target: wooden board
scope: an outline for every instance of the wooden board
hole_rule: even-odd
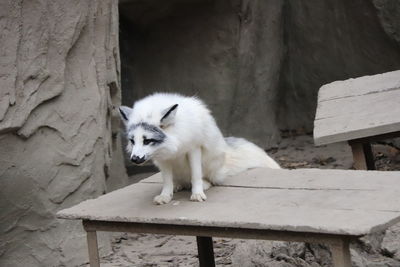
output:
[[[280,189],[329,190],[361,190],[384,191],[400,191],[400,172],[390,171],[385,172],[377,171],[341,170],[302,169],[289,170],[287,169],[278,169],[256,168],[247,171],[235,176],[231,177],[225,181],[223,186]],[[141,181],[143,183],[161,183],[162,179],[159,173]]]
[[[400,71],[395,71],[382,74],[335,82],[322,86],[319,90],[317,111],[314,123],[314,141],[318,145],[350,140],[400,131]]]
[[[159,174],[147,180],[110,193],[93,200],[86,201],[76,206],[59,212],[57,217],[68,219],[79,219],[118,222],[131,222],[180,225],[226,227],[331,234],[362,235],[383,229],[399,221],[400,217],[400,177],[398,172],[368,172],[346,171],[306,170],[283,170],[255,169],[229,179],[224,186],[213,187],[206,192],[208,198],[206,202],[198,203],[189,201],[190,192],[185,191],[175,194],[173,201],[167,205],[157,206],[152,203],[152,198],[160,192]],[[360,182],[363,173],[368,181]],[[382,186],[386,181],[391,186]],[[331,180],[326,175],[337,178]]]

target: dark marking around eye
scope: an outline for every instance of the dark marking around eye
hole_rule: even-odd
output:
[[[144,137],[143,142],[144,145],[155,145],[160,143],[163,141],[157,140],[152,138],[148,139]]]
[[[145,122],[141,122],[131,126],[129,130],[133,130],[138,127],[142,127],[144,130],[152,133],[153,139],[157,141],[157,143],[162,143],[166,137],[166,136],[162,130],[158,127],[154,125],[149,124]]]

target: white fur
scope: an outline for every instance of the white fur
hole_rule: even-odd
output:
[[[225,139],[217,126],[215,121],[204,103],[196,97],[186,97],[178,94],[156,93],[140,100],[135,103],[132,111],[128,108],[122,107],[128,114],[128,118],[125,122],[128,130],[134,125],[143,122],[161,127],[166,136],[165,141],[158,146],[146,146],[141,143],[143,129],[137,128],[130,134],[135,137],[135,146],[128,145],[128,150],[131,154],[152,159],[154,163],[161,171],[163,179],[163,187],[161,193],[153,199],[156,204],[164,204],[170,202],[174,191],[183,188],[191,188],[192,194],[190,199],[194,201],[202,201],[206,200],[205,190],[212,185],[221,184],[225,178],[251,168],[259,167],[280,168],[278,164],[259,147],[244,139],[231,137]],[[177,107],[167,119],[167,126],[160,121],[167,110],[177,103]]]

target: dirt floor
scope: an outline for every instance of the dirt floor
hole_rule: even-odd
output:
[[[322,246],[299,243],[275,242],[229,239],[221,239],[215,238],[214,243],[215,257],[217,266],[320,266],[330,266],[330,258],[329,251]],[[117,266],[198,266],[195,238],[191,237],[138,234],[118,234],[113,243],[113,253],[101,260],[102,266],[106,267]],[[312,136],[308,135],[293,135],[284,132],[284,136],[278,147],[267,152],[280,163],[283,168],[312,168],[335,169],[352,169],[352,154],[349,146],[343,143],[318,147],[314,146]],[[400,261],[393,260],[395,252],[390,255],[383,255],[373,251],[372,241],[365,241],[362,245],[367,255],[352,249],[352,259],[356,258],[357,266],[400,266]],[[376,159],[377,170],[400,170],[400,150],[391,144],[374,144],[373,148]],[[379,239],[382,243],[383,235]],[[132,182],[138,179],[133,177]]]

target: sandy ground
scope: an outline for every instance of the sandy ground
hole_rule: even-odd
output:
[[[195,237],[172,236],[141,234],[128,234],[117,234],[113,243],[113,254],[102,258],[101,262],[103,267],[120,266],[183,266],[198,266]],[[313,168],[336,169],[352,169],[352,154],[349,146],[343,143],[319,147],[315,147],[311,135],[292,136],[287,132],[278,147],[267,152],[280,163],[283,168]],[[273,261],[269,258],[259,261],[248,259],[249,264],[242,264],[251,253],[255,255],[264,255],[262,251],[251,252],[251,249],[259,250],[261,246],[254,246],[255,242],[264,242],[233,239],[215,239],[214,241],[215,258],[217,266],[329,266],[322,262],[325,255],[320,255],[319,264],[309,265],[298,258],[288,260],[276,261],[280,256]],[[400,154],[397,148],[390,145],[377,144],[373,146],[378,170],[400,170]],[[285,250],[280,257],[286,257],[293,250],[313,251],[310,247],[305,248],[304,244],[291,247],[279,246],[279,242],[276,242],[275,249],[279,254],[279,249]],[[396,266],[383,263],[375,266]],[[131,181],[137,181],[137,177],[133,177]],[[271,251],[264,253],[270,255]],[[307,258],[306,254],[303,258]]]

